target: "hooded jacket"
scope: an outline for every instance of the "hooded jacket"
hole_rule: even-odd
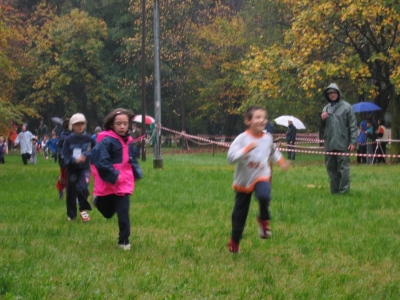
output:
[[[324,131],[324,139],[325,151],[333,151],[333,150],[346,152],[350,144],[357,146],[357,121],[352,106],[344,100],[341,92],[338,86],[334,83],[331,83],[324,91],[324,97],[329,103],[323,108],[323,112],[328,112],[328,116],[325,120],[321,120]],[[339,93],[338,101],[333,102],[329,101],[328,90],[333,89]]]
[[[121,196],[133,193],[135,180],[143,177],[141,169],[136,159],[137,156],[136,149],[133,144],[131,136],[123,137],[119,136],[112,130],[102,131],[97,138],[97,144],[92,150],[91,156],[92,160],[92,169],[95,180],[94,181],[94,190],[93,194],[97,196],[104,196],[114,194]]]

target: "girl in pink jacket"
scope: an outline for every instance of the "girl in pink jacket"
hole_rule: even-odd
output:
[[[123,108],[117,108],[104,118],[104,130],[98,134],[96,146],[92,150],[92,169],[94,177],[94,193],[93,203],[105,218],[111,218],[116,212],[118,219],[119,231],[118,246],[125,250],[130,250],[129,235],[130,237],[130,220],[129,216],[130,198],[129,196],[133,193],[135,180],[142,178],[142,171],[137,161],[137,150],[129,133],[131,126],[133,116],[132,112]]]

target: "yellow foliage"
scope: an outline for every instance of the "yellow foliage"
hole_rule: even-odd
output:
[[[363,88],[373,81],[367,80],[379,74],[373,75],[381,64],[386,64],[389,69],[393,69],[389,76],[391,81],[400,90],[399,80],[400,72],[396,66],[400,60],[399,48],[400,38],[398,34],[400,15],[394,6],[385,5],[383,1],[363,0],[345,0],[337,2],[329,1],[283,0],[293,16],[291,27],[285,32],[285,45],[276,45],[265,50],[252,48],[247,61],[242,63],[243,74],[251,87],[271,97],[279,97],[279,84],[295,73],[300,82],[299,86],[310,96],[310,90],[320,91],[319,82],[336,77],[352,80],[359,90],[369,92],[371,97],[376,94],[375,89]],[[365,50],[367,41],[369,50],[362,58],[359,52]],[[398,35],[393,38],[394,33]],[[365,59],[368,54],[369,58]]]

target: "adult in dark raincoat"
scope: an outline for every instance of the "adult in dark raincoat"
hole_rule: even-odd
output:
[[[341,92],[338,86],[332,82],[324,91],[324,96],[329,103],[323,109],[321,116],[322,127],[324,128],[324,144],[326,152],[336,152],[340,155],[325,155],[325,163],[330,179],[330,190],[332,194],[343,193],[348,192],[350,188],[350,160],[349,156],[341,155],[338,153],[347,153],[355,149],[357,144],[357,121],[352,106],[344,100]]]

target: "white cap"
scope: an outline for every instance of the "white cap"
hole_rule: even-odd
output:
[[[78,123],[82,123],[80,122],[86,123],[86,119],[84,115],[81,113],[77,113],[71,116],[73,117],[70,118],[69,125],[69,130],[72,130],[72,125]]]

